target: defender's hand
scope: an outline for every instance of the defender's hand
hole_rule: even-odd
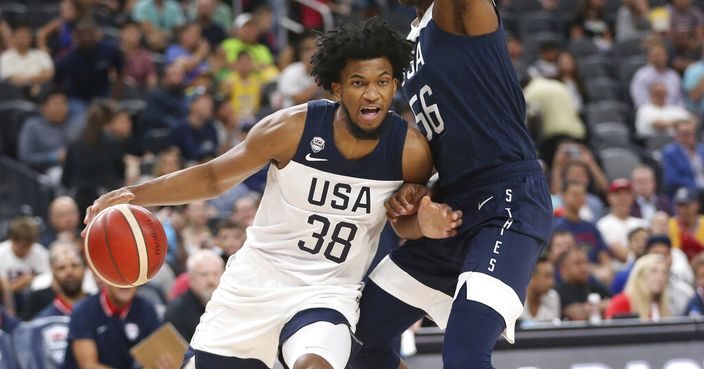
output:
[[[125,188],[121,188],[107,193],[95,200],[92,206],[87,209],[84,224],[88,225],[98,213],[108,207],[115,205],[128,203],[136,197],[132,192]],[[85,228],[81,234],[85,238]]]
[[[429,196],[424,196],[421,201],[419,206],[417,218],[419,227],[424,236],[430,238],[439,239],[451,237],[457,234],[457,229],[462,223],[462,211],[452,209],[447,204],[443,204],[432,202]]]
[[[396,222],[400,216],[412,215],[416,213],[421,199],[425,196],[430,195],[431,189],[425,186],[411,183],[406,183],[401,186],[394,195],[385,201],[384,205],[386,209],[388,219],[393,222]]]

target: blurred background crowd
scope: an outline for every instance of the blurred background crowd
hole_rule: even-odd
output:
[[[7,334],[38,317],[71,315],[74,303],[92,294],[107,317],[122,315],[135,299],[161,319],[172,322],[188,341],[228,259],[242,246],[266,184],[266,168],[216,199],[179,206],[152,209],[164,225],[168,241],[167,264],[149,284],[126,292],[102,285],[84,264],[80,234],[85,210],[97,196],[121,186],[142,182],[213,158],[239,143],[257,121],[273,111],[326,96],[310,75],[310,58],[316,51],[316,34],[338,23],[381,15],[401,32],[407,32],[415,12],[389,0],[30,0],[0,2],[0,240],[0,328]],[[505,0],[497,3],[507,34],[507,46],[527,101],[526,125],[534,139],[552,190],[554,211],[553,234],[529,286],[522,327],[536,323],[633,317],[655,321],[672,316],[700,315],[704,310],[704,162],[700,120],[704,115],[704,3],[700,0]],[[410,121],[414,118],[401,94],[394,103],[394,110]],[[402,243],[387,228],[380,249],[385,252]],[[68,336],[80,339],[76,326]],[[144,327],[138,337],[154,329]]]

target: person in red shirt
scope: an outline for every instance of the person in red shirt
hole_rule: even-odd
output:
[[[613,298],[606,309],[605,316],[609,319],[633,315],[643,319],[649,319],[655,321],[670,315],[667,302],[668,268],[666,261],[662,256],[654,254],[648,254],[637,260],[630,274],[624,291]]]

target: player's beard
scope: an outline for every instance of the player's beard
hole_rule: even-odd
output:
[[[68,280],[58,284],[61,290],[67,297],[71,298],[75,298],[79,296],[82,292],[82,280]]]
[[[344,118],[345,124],[348,130],[356,139],[361,140],[377,140],[381,135],[381,131],[384,123],[380,124],[377,128],[371,131],[366,131],[362,129],[356,124],[352,121],[351,116],[347,108],[344,103],[340,102],[344,114],[345,120]]]

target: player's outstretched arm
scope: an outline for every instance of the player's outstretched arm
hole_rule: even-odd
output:
[[[273,114],[259,122],[250,132],[245,140],[227,152],[208,162],[175,172],[138,185],[125,187],[110,192],[98,198],[86,212],[85,224],[89,224],[93,217],[107,207],[122,203],[131,203],[144,206],[159,205],[177,205],[215,197],[248,177],[270,162],[285,165],[293,157],[302,133],[305,120],[306,105],[300,105]]]
[[[494,8],[494,2],[491,0],[434,0],[433,13],[433,20],[440,28],[447,32],[460,35],[476,36],[494,32],[498,28],[499,22],[498,16]]]

